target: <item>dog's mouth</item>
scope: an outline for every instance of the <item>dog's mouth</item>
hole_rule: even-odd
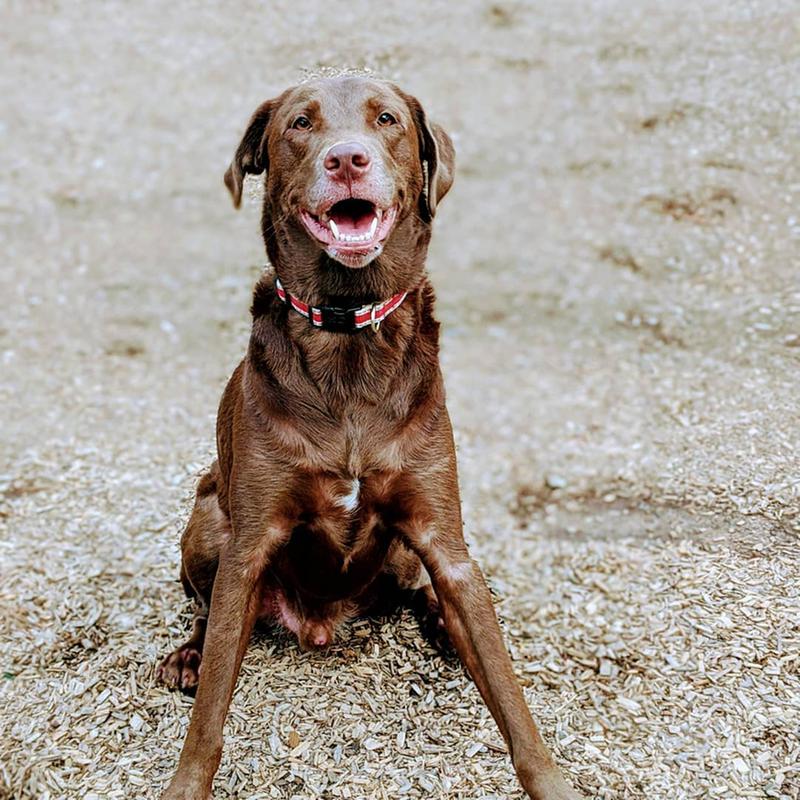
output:
[[[332,257],[373,255],[375,251],[379,251],[390,232],[395,220],[397,211],[396,206],[381,210],[373,201],[357,198],[347,198],[331,205],[327,210],[316,215],[306,210],[301,210],[300,217],[309,233],[317,240],[325,245]]]

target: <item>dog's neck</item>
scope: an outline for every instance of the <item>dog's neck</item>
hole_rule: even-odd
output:
[[[304,269],[295,264],[288,268],[283,261],[275,265],[275,273],[287,291],[304,302],[315,306],[333,306],[346,308],[384,301],[399,293],[413,290],[422,281],[424,270],[404,270],[402,276],[392,276],[392,271],[380,256],[362,269],[353,269],[340,264],[323,254],[310,269]]]
[[[317,394],[320,413],[332,413],[337,417],[344,416],[351,409],[386,401],[397,407],[394,413],[401,419],[409,412],[414,391],[399,396],[390,389],[410,371],[415,375],[438,372],[438,325],[433,318],[433,290],[425,279],[383,323],[377,332],[369,326],[350,333],[332,333],[315,327],[280,300],[271,275],[265,274],[255,288],[253,304],[253,324],[249,356],[261,373],[270,376],[264,388],[272,398],[270,402],[276,409],[291,404],[298,385],[310,383]],[[429,363],[430,369],[419,371],[419,358]],[[307,397],[310,387],[298,394]],[[419,378],[412,378],[409,385],[415,385]]]

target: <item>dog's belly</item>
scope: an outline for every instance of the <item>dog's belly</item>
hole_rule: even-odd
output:
[[[361,479],[337,478],[324,473],[303,477],[301,491],[292,493],[301,500],[292,515],[288,540],[276,554],[265,580],[262,601],[262,616],[272,619],[297,634],[303,646],[317,646],[329,643],[337,624],[371,605],[384,591],[383,583],[376,580],[389,568],[396,576],[398,553],[404,551],[403,562],[416,558],[397,541],[412,510],[408,502],[413,496],[402,476],[381,474]]]
[[[295,527],[287,544],[283,547],[265,581],[261,602],[261,617],[278,624],[295,634],[303,650],[324,647],[333,641],[339,624],[356,615],[370,605],[369,597],[376,594],[372,587],[385,565],[389,538],[374,525],[368,530],[357,530],[358,545],[352,548],[341,547],[331,533],[331,520],[316,519]]]
[[[290,538],[276,558],[275,576],[281,586],[296,593],[308,604],[313,604],[355,599],[368,587],[383,568],[390,545],[396,534],[373,511],[365,511],[363,515],[345,523],[334,517],[315,517],[297,525],[292,531]]]

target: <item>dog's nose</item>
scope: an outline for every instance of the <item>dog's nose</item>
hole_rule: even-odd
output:
[[[334,145],[327,151],[324,161],[324,166],[329,176],[335,180],[352,180],[360,177],[369,170],[371,163],[371,158],[365,146],[358,142],[341,142]]]

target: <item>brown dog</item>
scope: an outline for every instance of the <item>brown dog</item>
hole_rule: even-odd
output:
[[[262,279],[254,290],[252,333],[247,355],[233,373],[220,404],[217,429],[218,459],[199,483],[194,510],[182,540],[181,581],[198,606],[191,639],[164,660],[158,674],[169,685],[198,692],[176,775],[162,796],[166,800],[207,800],[221,756],[223,724],[254,621],[266,616],[294,632],[303,648],[327,646],[341,620],[368,610],[388,584],[422,592],[432,614],[440,613],[450,638],[478,687],[507,742],[519,780],[532,799],[567,800],[579,797],[564,781],[540,737],[515,678],[481,571],[470,558],[463,538],[454,446],[438,361],[438,325],[433,316],[434,295],[424,270],[432,219],[453,178],[454,150],[445,130],[429,122],[419,102],[389,83],[352,76],[306,82],[261,105],[252,117],[224,180],[239,207],[245,174],[266,174],[262,226],[267,252],[279,280]]]

